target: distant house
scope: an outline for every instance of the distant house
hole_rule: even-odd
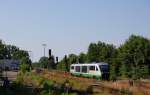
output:
[[[2,59],[4,60],[0,60],[0,68],[4,70],[4,69],[13,70],[18,70],[19,69],[20,61],[16,60],[12,60],[11,58],[11,60],[7,59]]]

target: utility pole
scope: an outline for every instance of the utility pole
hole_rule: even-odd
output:
[[[4,58],[4,64],[5,76],[7,79],[7,68],[8,70],[7,65],[7,60],[6,62],[7,59],[5,55]],[[5,48],[6,48],[5,44],[4,47]],[[3,42],[4,44],[6,43],[4,42]]]
[[[31,55],[32,51],[30,50],[28,51],[29,55],[29,59],[30,57],[32,61]]]
[[[33,63],[33,53],[30,49],[28,52],[29,53],[29,57]]]
[[[46,44],[42,44],[44,52],[44,58],[45,56],[45,52]]]

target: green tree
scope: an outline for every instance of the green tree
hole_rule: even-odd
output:
[[[66,54],[64,58],[65,70],[68,71],[69,71],[69,61],[67,57],[67,56]]]
[[[19,51],[19,48],[13,45],[6,45],[7,53],[8,55],[8,59],[13,59],[15,55],[15,52]]]
[[[70,67],[71,64],[79,62],[78,61],[78,57],[74,54],[70,54],[68,58],[66,54],[63,59],[57,64],[57,69],[65,71],[69,71]]]
[[[120,63],[125,63],[127,67],[128,67],[127,72],[129,72],[128,77],[130,77],[129,73],[130,74],[132,75],[130,76],[135,78],[133,79],[137,79],[141,77],[140,74],[142,72],[138,72],[140,68],[141,65],[145,65],[149,67],[150,67],[150,41],[147,39],[143,37],[139,36],[131,35],[127,41],[121,46],[120,45],[119,51],[118,58],[120,58]],[[144,68],[147,69],[149,68]]]
[[[39,66],[43,68],[48,68],[48,65],[49,61],[48,57],[41,57],[39,61]]]
[[[57,64],[57,70],[66,71],[67,71],[66,68],[65,57]]]
[[[35,63],[32,63],[33,68],[40,68],[41,66],[42,65],[38,62],[33,62]]]
[[[148,66],[146,65],[142,65],[140,68],[140,77],[143,78],[148,78],[149,73],[148,69],[149,70]]]
[[[24,56],[21,60],[20,70],[24,73],[31,70],[31,60],[28,59],[30,58],[25,57]]]
[[[108,62],[109,64],[112,63],[117,54],[117,51],[114,45],[110,44],[103,43],[99,41],[97,45],[98,46],[99,54],[99,61],[101,62],[105,61],[103,62]]]
[[[78,56],[74,54],[69,54],[68,58],[69,62],[69,67],[71,64],[78,63]]]
[[[20,60],[25,57],[28,58],[29,58],[29,55],[27,51],[23,50],[18,50],[14,52],[12,56],[12,59]]]
[[[2,40],[0,40],[0,59],[6,59],[7,57],[7,51],[6,46],[3,42],[2,44]]]
[[[48,68],[49,69],[56,69],[56,65],[54,56],[53,55],[49,57]]]
[[[115,81],[117,78],[116,67],[115,63],[114,63],[110,65],[110,77],[109,75],[110,79],[111,80]]]
[[[127,76],[127,67],[125,63],[122,63],[120,69],[119,68],[121,78],[126,78]]]
[[[91,43],[88,48],[88,54],[87,52],[88,56],[88,61],[91,62],[99,62],[99,58],[98,60],[99,56],[99,51],[97,47],[97,44],[95,43]]]
[[[105,62],[112,63],[112,62],[116,56],[117,55],[117,51],[115,47],[116,46],[110,45],[112,44],[107,44],[99,41],[96,45],[96,43],[92,43],[89,45],[88,52],[88,58],[89,62]]]
[[[87,55],[83,53],[80,53],[79,57],[78,55],[78,59],[79,63],[83,63],[87,62]]]

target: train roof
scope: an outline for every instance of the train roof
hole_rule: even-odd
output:
[[[107,65],[109,64],[104,62],[101,62],[97,63],[81,63],[83,64],[79,63],[75,64],[70,64],[74,66],[78,65],[82,66],[80,65]]]

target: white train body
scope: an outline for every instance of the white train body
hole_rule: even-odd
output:
[[[96,78],[101,79],[104,75],[105,77],[108,76],[109,71],[108,64],[109,63],[99,62],[101,63],[96,63],[82,64],[72,64],[70,67],[70,73],[73,75],[87,77]]]

